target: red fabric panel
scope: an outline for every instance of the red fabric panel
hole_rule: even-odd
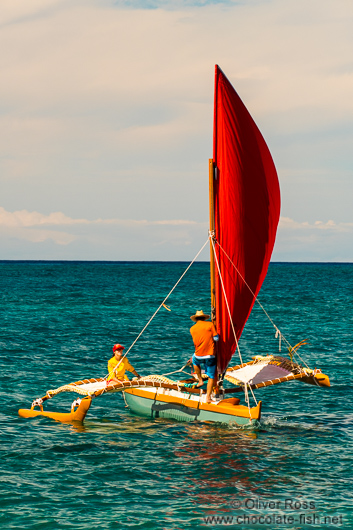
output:
[[[213,160],[216,167],[216,177],[214,185],[215,205],[215,235],[218,243],[228,255],[240,273],[241,277],[217,244],[216,252],[238,341],[251,311],[255,298],[252,292],[257,295],[265,278],[273,249],[280,212],[280,192],[276,170],[269,150],[258,128],[238,95],[221,70],[216,65],[215,86],[214,130],[214,151]],[[217,328],[220,338],[218,349],[218,371],[223,372],[237,348],[216,265],[216,308]],[[242,276],[253,292],[244,283]]]

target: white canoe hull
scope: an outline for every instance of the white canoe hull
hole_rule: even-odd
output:
[[[261,402],[258,403],[257,407],[250,408],[238,404],[239,400],[235,398],[225,399],[211,404],[205,403],[205,396],[191,395],[176,391],[166,391],[162,389],[148,388],[125,389],[124,394],[126,402],[133,413],[152,418],[160,418],[173,419],[179,421],[195,421],[220,422],[229,424],[234,423],[238,425],[249,425],[260,420],[261,414]]]

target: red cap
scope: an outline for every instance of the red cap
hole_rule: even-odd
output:
[[[113,347],[113,352],[117,351],[118,350],[124,350],[125,348],[120,344],[115,344]]]

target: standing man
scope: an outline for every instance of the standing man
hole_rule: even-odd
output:
[[[191,327],[190,332],[192,336],[195,348],[195,352],[192,358],[194,369],[199,381],[199,382],[196,388],[200,388],[203,386],[203,382],[201,374],[201,368],[203,368],[208,377],[206,401],[207,403],[211,403],[211,393],[213,388],[216,371],[216,366],[215,343],[219,338],[213,322],[205,321],[210,317],[201,310],[196,312],[196,314],[190,317],[196,324]]]

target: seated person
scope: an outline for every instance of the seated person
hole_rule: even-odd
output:
[[[136,378],[141,378],[132,365],[128,361],[127,357],[123,358],[123,351],[125,348],[120,344],[115,344],[113,347],[113,351],[114,355],[108,362],[108,371],[109,373],[107,378],[108,384],[125,380],[129,380],[125,373],[126,370],[134,374]]]

